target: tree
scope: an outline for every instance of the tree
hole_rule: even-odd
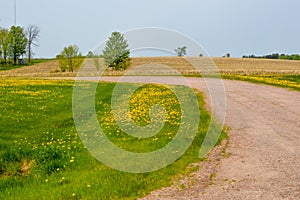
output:
[[[289,55],[281,54],[279,57],[279,59],[296,60],[300,60],[300,55],[299,54],[295,54]]]
[[[18,26],[12,26],[9,32],[8,37],[8,54],[13,58],[14,64],[14,66],[17,62],[17,59],[21,56],[26,53],[26,49],[27,43],[28,41],[24,32],[23,28],[22,28]]]
[[[6,65],[8,53],[8,38],[9,30],[4,28],[2,29],[0,29],[0,49],[1,53],[0,56],[2,53],[4,61],[4,62]]]
[[[94,53],[91,51],[90,50],[86,56],[88,58],[93,58],[94,57]]]
[[[127,69],[130,65],[130,60],[131,62],[130,55],[130,50],[128,49],[128,45],[127,40],[124,39],[124,35],[119,32],[113,32],[106,43],[106,46],[102,53],[104,55],[102,55],[105,60],[105,64],[110,67],[111,67],[116,70]]]
[[[183,47],[179,47],[176,49],[175,50],[175,51],[179,57],[184,56],[187,54],[187,47],[185,46]]]
[[[65,72],[67,69],[69,72],[73,72],[73,71],[81,66],[83,62],[83,58],[81,54],[79,52],[79,47],[75,45],[71,45],[69,46],[64,48],[60,55],[56,56],[59,60],[60,67],[62,72]]]
[[[35,46],[37,47],[38,45],[38,41],[40,30],[37,26],[33,25],[29,25],[26,29],[26,35],[28,40],[27,47],[28,61],[30,64],[31,60],[31,59],[33,55],[32,47]]]

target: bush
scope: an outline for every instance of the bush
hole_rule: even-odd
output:
[[[79,47],[75,45],[71,45],[69,46],[64,48],[60,55],[57,56],[57,59],[58,58],[61,71],[64,72],[68,70],[70,72],[74,72],[74,70],[78,68],[82,65],[83,61],[83,57],[79,52]]]

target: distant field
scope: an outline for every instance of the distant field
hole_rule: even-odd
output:
[[[30,64],[26,63],[25,65],[0,65],[0,71],[3,71],[16,69],[28,66],[36,65],[37,64],[47,62],[51,60],[49,59],[32,59]]]
[[[261,59],[239,58],[214,58],[213,60],[220,70],[222,74],[242,74],[246,75],[271,74],[283,75],[300,74],[300,61],[286,60],[281,60]]]
[[[280,60],[261,59],[239,58],[213,58],[213,60],[220,72],[224,75],[296,75],[300,75],[300,61]],[[155,74],[159,73],[167,75],[174,75],[167,70],[162,68],[162,66],[168,66],[179,71],[181,74],[188,75],[199,75],[192,65],[183,58],[179,57],[142,57],[140,58],[132,58],[131,70],[143,65],[143,70],[135,70],[139,73],[144,74]],[[57,76],[76,76],[76,73],[63,73],[59,72],[59,66],[57,60],[50,61],[32,66],[24,67],[7,71],[0,72],[0,76],[26,76],[30,77]],[[203,62],[204,68],[211,64],[209,59],[205,58],[195,58],[197,62]],[[108,70],[103,75],[122,75],[125,73]]]
[[[300,61],[280,60],[261,59],[227,58],[212,58],[215,64],[218,68],[221,74],[238,74],[242,75],[275,74],[279,75],[288,74],[300,74]],[[194,67],[183,58],[177,57],[156,57],[152,58],[134,58],[132,62],[132,67],[135,67],[141,65],[153,63],[159,63],[163,65],[170,66],[173,68],[178,70],[184,74],[189,75],[196,74]],[[204,67],[208,62],[206,58],[196,58],[198,62],[203,62]]]
[[[20,68],[8,70],[6,71],[0,71],[0,76],[8,76],[13,77],[11,76],[22,77],[28,77],[47,76],[51,76],[52,72],[57,72],[59,69],[58,61],[56,60],[52,60],[47,62],[46,62],[30,66],[25,66]]]

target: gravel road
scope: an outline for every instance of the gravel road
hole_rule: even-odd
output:
[[[229,132],[230,140],[227,152],[230,156],[221,160],[217,170],[216,175],[211,185],[201,190],[197,189],[197,184],[186,191],[181,192],[177,199],[300,199],[300,93],[270,86],[260,85],[237,81],[224,80],[227,98],[227,105],[226,124],[233,129]],[[197,81],[193,80],[193,85],[197,86]]]
[[[226,149],[226,154],[222,153],[222,147],[219,147],[210,154],[207,162],[202,162],[199,170],[190,177],[175,182],[173,186],[153,192],[143,199],[271,199],[300,199],[300,93],[295,91],[263,85],[259,85],[245,82],[224,80],[224,83],[227,99],[226,125],[230,127],[228,147]],[[177,78],[145,78],[131,77],[132,82],[154,82],[161,83],[176,84]],[[204,92],[208,96],[208,92],[202,79],[194,78],[186,78],[192,87]],[[113,77],[104,79],[108,81],[114,81],[117,79]],[[179,184],[183,184],[187,186],[183,188]]]

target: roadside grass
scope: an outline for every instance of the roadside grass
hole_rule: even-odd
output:
[[[277,74],[271,75],[232,75],[224,74],[223,73],[222,78],[226,79],[237,80],[246,81],[254,83],[265,84],[274,86],[279,87],[292,89],[298,91],[300,91],[300,75],[275,75]]]
[[[144,196],[155,189],[171,185],[176,176],[192,172],[188,168],[189,164],[200,161],[198,156],[200,147],[209,125],[211,118],[209,114],[204,108],[204,100],[201,94],[197,94],[201,115],[198,132],[193,143],[183,156],[168,167],[154,172],[141,174],[134,174],[122,172],[109,168],[93,158],[83,145],[76,131],[72,111],[72,92],[75,81],[19,79],[1,79],[0,84],[1,113],[0,114],[0,199],[133,199]],[[129,137],[118,128],[111,113],[110,102],[115,83],[103,83],[98,84],[95,102],[99,123],[110,140],[125,149],[140,152],[148,152],[160,148],[172,140],[178,128],[181,118],[180,107],[176,98],[168,88],[158,85],[147,85],[136,91],[132,98],[130,113],[136,123],[142,125],[149,123],[149,108],[154,104],[159,103],[166,107],[167,122],[162,130],[157,136],[143,140],[136,138]],[[226,133],[222,132],[219,142],[226,137]],[[151,96],[150,101],[142,98]],[[214,124],[217,131],[219,125]]]
[[[23,65],[16,64],[18,65],[5,65],[1,66],[0,64],[0,71],[4,71],[16,69],[28,66],[32,66],[38,64],[50,61],[52,59],[32,59],[30,63],[25,62],[27,63]]]

